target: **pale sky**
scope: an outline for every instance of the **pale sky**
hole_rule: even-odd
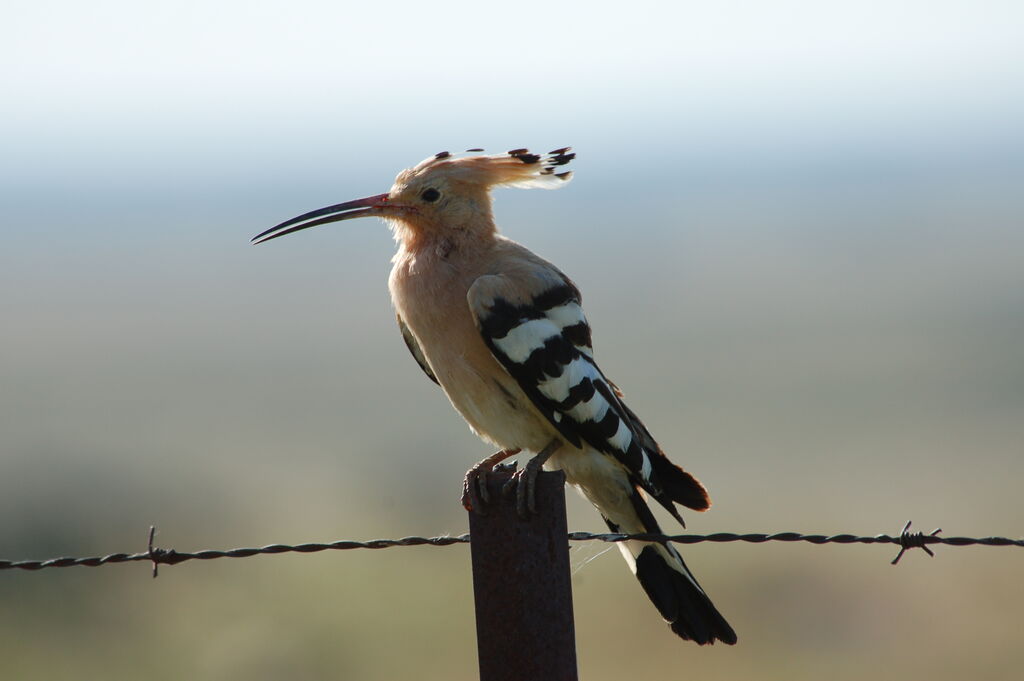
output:
[[[1024,5],[1014,2],[774,2],[634,3],[521,2],[512,3],[184,2],[162,5],[103,1],[89,2],[9,2],[0,33],[0,86],[5,94],[3,118],[29,127],[54,125],[87,126],[113,120],[125,125],[149,116],[169,124],[195,125],[239,115],[293,117],[302,112],[316,123],[373,121],[401,126],[403,118],[451,122],[451,107],[467,107],[475,116],[488,113],[499,121],[594,112],[601,121],[640,105],[673,112],[704,111],[698,118],[742,115],[744,106],[775,115],[834,111],[857,104],[874,117],[900,116],[928,104],[942,105],[937,117],[1022,105]]]

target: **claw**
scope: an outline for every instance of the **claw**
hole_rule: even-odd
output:
[[[517,471],[503,487],[502,492],[503,496],[508,496],[515,488],[517,514],[524,520],[531,514],[537,514],[536,501],[536,479],[545,462],[558,448],[561,444],[561,440],[554,440],[534,457],[528,461],[522,470]]]
[[[527,483],[525,495],[522,491],[517,490],[517,510],[520,516],[525,518],[527,513],[537,515],[536,500],[536,486],[537,470],[534,473],[527,478]]]
[[[490,500],[487,482],[487,476],[488,474],[486,470],[482,470],[477,477],[476,483],[479,493],[480,500],[485,504],[489,503]]]
[[[516,498],[516,506],[517,514],[523,519],[527,519],[530,514],[536,514],[535,491],[535,484],[537,472],[528,465],[524,469],[516,472],[502,488],[502,495],[508,498],[514,491]]]
[[[508,449],[500,451],[481,461],[468,470],[464,478],[461,502],[465,509],[483,515],[487,515],[484,507],[490,500],[487,484],[487,474],[496,468],[505,459],[519,453],[520,449]]]
[[[517,514],[525,520],[529,514],[536,514],[536,478],[544,463],[562,444],[561,440],[555,438],[540,452],[526,463],[522,470],[517,470],[516,462],[505,464],[500,462],[519,453],[521,449],[508,449],[500,451],[481,461],[467,471],[463,483],[462,505],[467,510],[486,516],[485,506],[490,500],[487,484],[487,475],[497,470],[511,470],[515,473],[501,489],[502,496],[508,496],[515,489]]]

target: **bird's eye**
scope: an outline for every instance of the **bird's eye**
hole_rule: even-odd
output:
[[[433,202],[437,201],[440,197],[440,193],[437,189],[433,188],[427,188],[421,193],[421,197],[423,201],[429,202]]]

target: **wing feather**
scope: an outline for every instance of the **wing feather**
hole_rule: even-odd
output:
[[[517,294],[514,280],[504,275],[488,275],[478,279],[469,291],[468,300],[482,336],[494,356],[517,382],[541,413],[576,447],[582,442],[621,461],[640,483],[655,490],[651,464],[634,429],[633,419],[623,408],[606,378],[593,360],[590,329],[582,309],[580,292],[566,279],[558,279],[533,295]]]
[[[425,374],[435,383],[439,385],[439,382],[424,355],[418,341],[412,332],[404,322],[400,315],[395,315],[404,341],[411,354]]]
[[[569,442],[578,447],[583,442],[597,450],[613,457],[625,466],[634,481],[650,493],[682,523],[673,500],[700,511],[708,507],[706,491],[696,479],[668,460],[645,426],[621,400],[622,393],[603,373],[594,361],[590,328],[583,312],[579,290],[564,275],[552,276],[550,269],[525,273],[529,276],[489,275],[478,278],[468,293],[467,299],[482,337],[494,356],[517,382],[536,407]]]

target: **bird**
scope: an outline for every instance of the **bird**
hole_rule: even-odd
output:
[[[328,206],[285,221],[253,237],[252,243],[261,243],[316,226],[363,217],[381,217],[389,226],[398,245],[388,283],[400,333],[412,356],[429,379],[438,385],[473,432],[499,450],[469,469],[463,481],[462,501],[467,510],[485,513],[488,501],[486,477],[499,463],[524,451],[535,455],[513,476],[519,515],[536,512],[533,487],[540,468],[559,469],[598,510],[612,533],[662,533],[645,497],[649,495],[685,527],[676,504],[701,512],[711,507],[707,491],[695,477],[670,461],[644,424],[624,402],[622,391],[598,368],[579,289],[559,268],[499,232],[492,211],[492,189],[503,187],[555,189],[566,185],[574,174],[565,168],[576,156],[569,146],[540,155],[523,148],[489,155],[472,148],[465,155],[440,152],[399,173],[388,192]],[[738,638],[671,543],[631,540],[617,545],[641,586],[674,633],[699,644],[735,644]]]

